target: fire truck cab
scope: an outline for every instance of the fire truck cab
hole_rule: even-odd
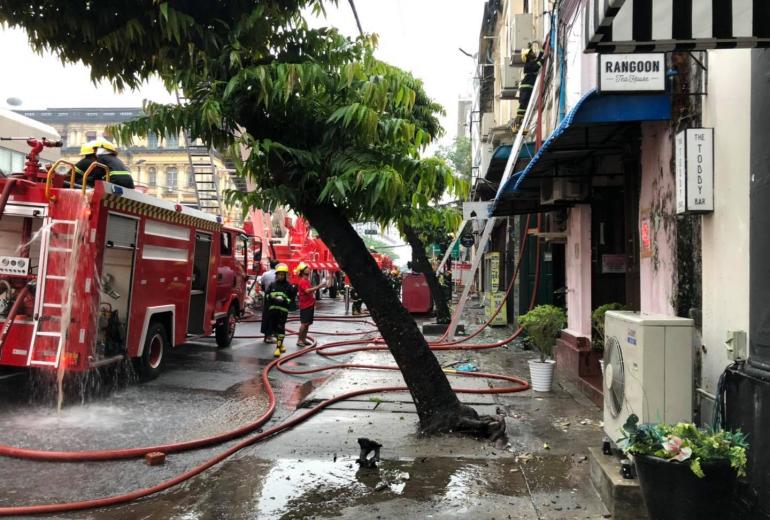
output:
[[[248,237],[241,230],[223,225],[220,217],[98,180],[92,190],[75,186],[75,173],[68,177],[57,173],[57,165],[42,171],[31,153],[25,172],[0,179],[0,365],[84,371],[131,357],[142,380],[154,379],[162,370],[168,350],[193,338],[215,335],[218,347],[230,346],[238,318],[243,314],[248,255],[251,248]]]

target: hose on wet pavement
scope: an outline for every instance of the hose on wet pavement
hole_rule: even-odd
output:
[[[349,368],[386,370],[399,370],[395,366],[356,364],[338,364],[302,370],[289,370],[281,366],[285,363],[318,350],[317,341],[311,337],[311,346],[272,361],[262,372],[262,382],[268,394],[269,404],[267,411],[255,421],[232,431],[206,438],[177,443],[138,448],[69,452],[46,451],[0,446],[0,455],[39,461],[56,461],[60,462],[116,460],[140,457],[155,450],[170,453],[184,451],[224,442],[258,429],[272,417],[276,407],[276,398],[269,379],[270,372],[274,367],[285,373],[308,374],[332,369]],[[229,448],[187,471],[154,486],[108,497],[63,503],[0,507],[0,516],[48,514],[111,506],[122,504],[169,489],[197,475],[228,458],[239,450],[298,425],[329,406],[338,402],[362,395],[409,391],[407,386],[387,386],[364,389],[345,393],[315,405],[304,413],[242,440]],[[467,377],[478,377],[508,382],[512,385],[487,389],[453,388],[456,393],[511,393],[523,391],[530,387],[525,380],[510,376],[478,372],[472,373],[462,373],[447,369],[451,374]]]
[[[268,409],[256,420],[233,430],[212,436],[188,441],[135,448],[81,451],[48,451],[0,445],[0,456],[4,456],[38,461],[63,462],[106,461],[138,458],[152,452],[175,453],[207,447],[242,437],[262,427],[274,414],[277,402],[268,376],[274,368],[284,373],[295,375],[311,374],[334,369],[364,369],[389,371],[398,370],[397,366],[343,363],[304,369],[287,369],[284,364],[312,352],[328,357],[370,350],[387,350],[382,338],[342,340],[318,346],[315,337],[309,337],[312,345],[274,360],[263,369],[261,379],[268,396]],[[298,416],[291,418],[263,431],[247,437],[204,462],[157,485],[107,497],[79,501],[33,505],[0,507],[0,516],[49,514],[111,506],[127,503],[168,489],[198,475],[244,448],[296,426],[335,403],[358,396],[390,392],[410,391],[407,386],[384,386],[364,389],[345,393],[317,404]],[[483,372],[460,372],[444,368],[445,373],[463,377],[482,378],[508,382],[508,386],[484,388],[452,388],[456,393],[482,394],[520,393],[530,387],[527,381],[517,377]],[[429,343],[431,350],[476,350],[493,348],[505,345],[520,335],[521,327],[508,337],[494,343],[465,344],[484,330],[502,309],[502,303],[491,318],[472,334],[458,341],[446,342],[444,334],[437,342]],[[371,322],[358,316],[317,316],[316,320],[375,325]],[[538,239],[537,245],[535,282],[530,303],[531,309],[536,299],[540,270],[540,243]],[[522,245],[515,271],[502,302],[505,302],[518,274],[523,255]],[[337,336],[373,334],[377,329],[352,333],[332,333]],[[264,336],[235,336],[244,339],[256,339]],[[358,345],[341,351],[338,347]],[[248,318],[243,321],[260,321]]]

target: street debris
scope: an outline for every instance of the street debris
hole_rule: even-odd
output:
[[[368,438],[358,438],[358,443],[360,447],[360,455],[356,462],[363,468],[376,468],[377,464],[376,463],[380,461],[380,452],[381,444]],[[369,454],[373,452],[373,456],[371,458],[367,458]]]

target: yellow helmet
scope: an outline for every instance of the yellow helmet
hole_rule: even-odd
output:
[[[80,154],[83,155],[90,155],[95,153],[95,149],[98,143],[99,142],[95,140],[91,140],[81,145]]]
[[[105,149],[106,150],[117,153],[117,146],[112,142],[105,138],[101,139],[97,141],[97,146]]]
[[[294,274],[300,274],[305,270],[309,268],[309,267],[306,263],[302,262],[300,262],[296,267],[294,272],[296,273]]]
[[[286,273],[290,272],[288,266],[284,263],[280,263],[276,265],[275,270],[276,274],[281,272]]]
[[[521,61],[525,63],[526,63],[528,56],[531,51],[532,50],[528,48],[526,49],[522,49],[521,54]]]

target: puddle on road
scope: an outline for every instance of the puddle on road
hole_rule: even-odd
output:
[[[386,503],[401,499],[414,503],[428,504],[440,516],[442,510],[451,510],[453,514],[472,514],[475,505],[472,497],[486,496],[494,498],[502,510],[529,504],[527,485],[521,472],[511,460],[491,461],[440,458],[403,461],[383,461],[378,469],[361,469],[350,456],[335,461],[282,459],[272,462],[248,457],[230,460],[204,476],[170,492],[138,504],[95,513],[88,518],[98,519],[118,516],[147,519],[226,518],[278,518],[287,520],[337,516],[348,509],[387,507]]]
[[[88,429],[109,430],[124,424],[130,412],[123,407],[112,405],[94,405],[89,405],[64,408],[58,413],[47,408],[33,413],[24,413],[16,415],[5,421],[8,427],[23,429],[33,429],[56,428],[60,430],[69,429]]]

